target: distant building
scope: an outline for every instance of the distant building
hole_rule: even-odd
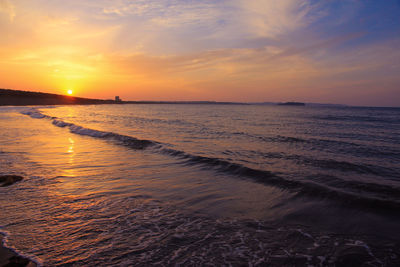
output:
[[[115,101],[117,102],[121,102],[122,101],[119,96],[115,96]]]

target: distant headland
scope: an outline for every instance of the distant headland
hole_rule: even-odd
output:
[[[36,105],[79,105],[102,104],[208,104],[231,105],[248,105],[248,103],[227,102],[207,101],[124,101],[118,96],[115,97],[115,100],[107,99],[109,100],[98,99],[94,99],[55,94],[38,92],[26,91],[7,89],[0,89],[0,106],[13,106]]]
[[[36,105],[58,105],[89,104],[112,104],[117,102],[113,100],[109,100],[93,99],[62,95],[48,93],[25,91],[6,89],[0,89],[0,106],[10,105],[13,106]]]

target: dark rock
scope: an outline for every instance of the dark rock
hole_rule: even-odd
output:
[[[19,256],[14,256],[9,259],[9,263],[3,266],[6,267],[24,267],[28,265],[31,261],[29,259]]]
[[[339,249],[336,262],[337,266],[362,266],[367,265],[367,262],[373,260],[371,256],[367,253],[366,249],[362,246],[346,246],[345,248]]]
[[[4,187],[7,186],[11,185],[19,181],[23,180],[23,177],[16,175],[1,175],[0,178],[0,186]]]

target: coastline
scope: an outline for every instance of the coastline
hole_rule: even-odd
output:
[[[197,104],[220,105],[249,105],[249,103],[233,102],[207,101],[124,101],[120,99],[116,100],[108,99],[95,99],[72,96],[38,92],[25,91],[6,89],[0,89],[0,106],[19,106],[52,105],[88,105],[111,104]]]
[[[120,103],[113,100],[92,99],[79,97],[62,95],[46,93],[25,91],[6,89],[0,89],[0,106],[16,106],[39,105],[77,105],[100,104],[111,104]]]
[[[17,253],[8,248],[4,246],[4,238],[5,238],[1,233],[0,236],[0,266],[4,266],[5,267],[10,266],[19,267],[37,267],[37,264],[32,261],[29,259],[17,254]]]

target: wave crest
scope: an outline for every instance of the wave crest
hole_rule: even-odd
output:
[[[35,109],[29,109],[20,113],[31,117],[40,119],[45,118],[51,120],[53,125],[64,128],[69,128],[70,132],[77,134],[89,136],[97,138],[114,140],[119,144],[134,149],[145,149],[149,147],[153,147],[155,152],[172,156],[183,160],[182,164],[191,165],[204,166],[205,168],[239,177],[248,178],[264,184],[277,187],[295,193],[295,197],[302,196],[333,200],[367,209],[382,210],[400,210],[400,205],[399,197],[400,195],[400,188],[379,185],[375,184],[357,183],[357,184],[341,180],[339,187],[333,187],[329,185],[311,181],[297,180],[287,179],[268,171],[255,169],[239,164],[230,162],[223,159],[195,155],[182,151],[169,148],[167,146],[155,141],[138,139],[134,137],[119,134],[111,132],[101,131],[87,128],[71,123],[65,122],[57,118],[48,116]],[[322,162],[332,168],[347,169],[356,169],[360,172],[372,172],[368,169],[362,168],[358,166],[349,165],[342,162],[329,162],[317,161],[319,166]],[[383,194],[379,194],[376,196],[369,196],[368,193],[378,193],[374,186],[378,186],[383,192],[387,192],[395,199],[387,199],[387,195]],[[300,142],[300,139],[290,138],[290,141]]]

